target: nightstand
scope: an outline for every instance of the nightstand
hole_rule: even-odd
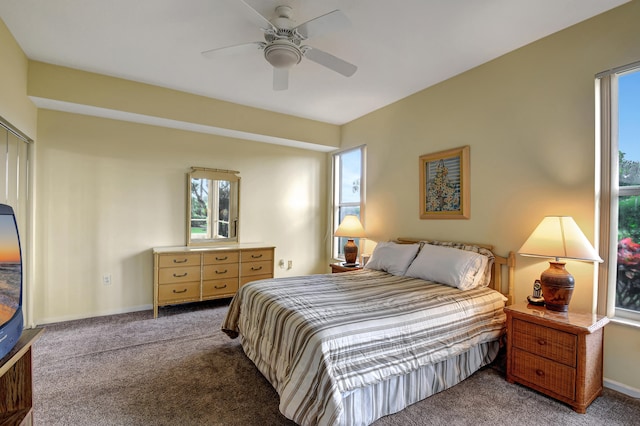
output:
[[[357,266],[351,267],[345,266],[341,263],[340,262],[338,263],[334,263],[330,264],[332,274],[333,273],[337,273],[353,271],[360,270],[362,269],[362,267],[359,263]]]
[[[507,318],[507,380],[511,383],[519,383],[568,404],[578,413],[585,413],[589,404],[603,392],[603,329],[610,319],[595,314],[575,312],[556,312],[547,310],[543,307],[523,303],[504,307]]]

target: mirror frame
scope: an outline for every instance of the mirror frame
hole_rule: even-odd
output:
[[[240,222],[239,218],[240,214],[240,178],[238,171],[205,168],[199,167],[192,167],[189,173],[187,173],[187,207],[186,222],[187,246],[198,246],[238,242],[239,238]],[[229,181],[232,187],[236,187],[235,195],[236,199],[233,203],[233,191],[230,192],[230,205],[235,205],[236,213],[236,217],[229,220],[230,224],[235,221],[235,237],[225,238],[192,239],[191,226],[191,211],[192,207],[191,184],[193,178],[198,179],[208,179],[214,181],[222,180]]]

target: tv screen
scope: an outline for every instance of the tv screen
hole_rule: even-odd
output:
[[[0,358],[4,357],[16,344],[22,332],[23,327],[22,304],[22,261],[19,235],[13,210],[9,205],[0,204]]]

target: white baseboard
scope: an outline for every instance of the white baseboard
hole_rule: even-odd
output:
[[[39,320],[37,324],[31,324],[28,326],[32,327],[69,321],[84,319],[91,317],[96,317],[128,313],[153,309],[153,305],[149,304],[145,305],[142,305],[124,308],[92,313],[90,316],[84,315],[73,315],[60,317],[56,317],[46,318]]]
[[[634,398],[640,399],[640,389],[634,388],[619,382],[604,378],[604,387],[614,390]]]

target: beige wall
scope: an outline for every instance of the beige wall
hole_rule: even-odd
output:
[[[325,228],[327,155],[323,153],[113,120],[40,109],[38,122],[37,233],[37,296],[35,300],[36,324],[126,311],[148,307],[152,301],[152,246],[184,245],[186,222],[186,172],[193,166],[239,170],[242,178],[241,191],[240,238],[242,242],[261,242],[276,245],[276,259],[292,260],[294,268],[288,271],[276,267],[275,276],[299,275],[327,271],[323,242]],[[112,285],[102,285],[102,275],[112,274]]]
[[[640,60],[640,2],[635,1],[627,5],[534,43],[343,126],[343,147],[368,144],[366,228],[374,240],[384,240],[398,236],[411,236],[493,243],[500,254],[518,250],[543,216],[552,214],[571,215],[593,243],[595,232],[594,164],[595,160],[594,75],[603,70]],[[418,213],[418,159],[421,155],[464,145],[471,146],[471,220],[420,220]],[[640,357],[640,330],[612,323],[606,330],[605,376],[640,390],[640,368],[630,368]],[[593,268],[589,263],[568,262],[567,267],[577,279],[572,308],[591,310],[594,306]],[[546,262],[517,256],[516,300],[523,301],[531,291],[532,283],[547,266]]]
[[[36,128],[37,110],[35,106],[26,95],[27,91],[27,80],[28,60],[2,20],[0,20],[0,51],[2,55],[0,62],[0,116],[33,140],[36,136]]]
[[[338,126],[313,120],[299,118],[283,114],[204,97],[141,83],[39,62],[30,61],[28,73],[28,95],[44,99],[142,115],[156,118],[172,120],[202,126],[207,126],[232,131],[317,145],[326,150],[338,149],[340,142],[340,130]]]

